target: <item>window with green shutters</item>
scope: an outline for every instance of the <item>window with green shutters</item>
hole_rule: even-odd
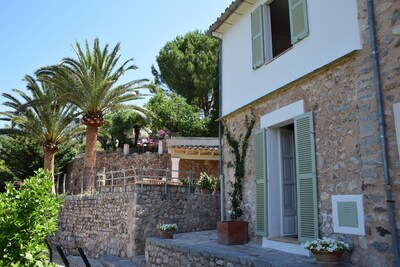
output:
[[[298,237],[300,242],[304,242],[318,238],[318,224],[317,203],[316,180],[315,150],[314,139],[313,119],[312,112],[309,112],[294,118],[295,136],[296,164],[297,186],[298,210]]]
[[[254,170],[255,174],[256,194],[256,235],[267,236],[268,231],[267,222],[267,181],[266,148],[266,130],[263,128],[255,132],[254,139]]]
[[[256,69],[265,63],[282,54],[296,43],[307,36],[309,32],[308,28],[307,7],[306,0],[274,0],[268,4],[260,5],[251,13],[252,54],[253,69]]]

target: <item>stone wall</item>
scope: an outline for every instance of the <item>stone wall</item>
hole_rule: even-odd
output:
[[[194,170],[195,174],[195,179],[199,178],[201,172],[205,172],[209,175],[211,175],[215,177],[219,177],[219,161],[205,160],[195,160],[181,159],[179,163],[179,166],[180,170]]]
[[[105,167],[106,172],[127,169],[138,168],[167,169],[172,167],[170,154],[146,153],[136,154],[132,154],[125,156],[120,152],[118,153],[97,153],[96,172],[102,172]],[[203,160],[195,160],[181,159],[179,163],[179,170],[186,171],[194,170],[194,179],[198,179],[201,172],[205,172],[210,175],[217,177],[219,176],[219,161]],[[81,179],[83,172],[84,159],[82,154],[69,164],[66,179],[66,191],[72,194],[81,194]],[[183,177],[186,173],[182,173]]]
[[[105,153],[97,153],[96,168],[96,172],[102,172],[105,167],[106,172],[125,169],[140,168],[144,168],[163,169],[170,168],[171,164],[169,155],[167,154],[150,153],[132,154],[125,156],[121,152],[109,153],[103,152]],[[84,160],[84,156],[82,154],[69,164],[66,179],[66,190],[72,194],[81,194],[81,180],[83,172]]]
[[[177,223],[179,228],[178,232],[189,232],[194,231],[216,229],[216,223],[220,215],[220,206],[219,195],[190,194],[188,188],[181,186],[168,186],[166,193],[163,185],[143,185],[143,189],[139,185],[125,188],[119,193],[105,193],[83,196],[66,196],[58,221],[58,230],[52,242],[62,245],[68,254],[76,255],[78,246],[82,248],[88,256],[96,258],[104,254],[130,258],[144,253],[145,241],[146,237],[155,236],[157,223]]]
[[[320,236],[333,236],[331,195],[363,194],[366,236],[336,235],[353,243],[354,249],[351,255],[352,263],[362,266],[390,266],[394,264],[389,224],[383,177],[380,137],[376,109],[375,90],[369,41],[366,1],[359,0],[358,4],[360,27],[362,34],[363,49],[353,53],[256,101],[224,118],[223,123],[236,138],[245,133],[244,117],[252,112],[256,115],[255,130],[260,128],[260,117],[282,107],[300,100],[304,100],[305,112],[312,111],[314,116],[317,172],[317,189]],[[396,141],[396,135],[393,114],[393,104],[400,102],[400,67],[399,63],[400,47],[400,1],[375,1],[375,15],[377,26],[377,36],[382,82],[383,104],[388,146],[388,159],[392,184],[391,188],[396,202],[395,211],[397,237],[399,240],[400,217],[399,206],[400,172],[399,159]],[[244,219],[250,222],[249,226],[251,237],[255,240],[255,190],[253,164],[253,150],[252,139],[247,154],[244,187]],[[228,166],[227,162],[234,162],[234,156],[225,145],[223,153],[224,164],[224,174],[228,182],[233,180],[234,169]],[[229,196],[226,194],[226,204],[229,208]]]
[[[246,262],[246,259],[241,259],[238,257],[227,259],[226,255],[222,254],[218,255],[219,256],[197,249],[191,250],[183,247],[173,246],[169,244],[163,244],[162,240],[148,239],[146,243],[146,266],[151,267],[190,267],[217,266],[226,266],[230,267],[239,266],[254,266],[250,262]]]

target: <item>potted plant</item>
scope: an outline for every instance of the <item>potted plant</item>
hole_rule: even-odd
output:
[[[242,182],[245,172],[245,162],[249,141],[255,121],[253,113],[253,116],[251,120],[246,115],[245,122],[246,132],[244,136],[240,135],[240,140],[235,140],[229,129],[225,129],[227,143],[230,145],[232,153],[235,155],[235,163],[228,166],[235,167],[234,177],[234,181],[230,182],[232,189],[228,194],[230,198],[231,208],[230,213],[231,221],[217,221],[217,230],[218,242],[222,244],[233,245],[248,243],[248,222],[239,220],[243,213],[241,206],[243,197],[242,186]]]
[[[310,251],[315,257],[318,263],[326,265],[325,263],[333,263],[332,266],[335,266],[334,263],[339,263],[342,256],[344,252],[349,250],[349,246],[347,243],[329,238],[323,237],[322,239],[318,239],[311,241],[307,241],[304,248]]]
[[[178,228],[177,224],[173,223],[175,224],[158,224],[157,227],[158,232],[160,236],[160,237],[168,239],[172,239],[173,237],[174,232],[178,230]]]
[[[198,187],[201,193],[206,194],[211,194],[215,187],[215,181],[216,179],[212,176],[204,172],[201,172],[200,174],[200,178],[197,182],[196,184]]]

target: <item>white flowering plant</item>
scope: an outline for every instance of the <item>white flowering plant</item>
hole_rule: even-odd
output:
[[[305,245],[304,246],[305,249],[312,251],[320,251],[335,252],[339,252],[349,250],[349,245],[343,241],[339,241],[332,239],[324,237],[321,239],[319,239],[311,241],[307,241]]]
[[[158,230],[170,231],[174,231],[178,230],[178,228],[177,224],[173,223],[175,224],[158,224],[157,227]]]

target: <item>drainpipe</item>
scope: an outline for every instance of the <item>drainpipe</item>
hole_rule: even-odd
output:
[[[387,146],[386,141],[386,135],[383,110],[382,103],[381,86],[379,64],[379,60],[376,45],[375,27],[374,10],[373,0],[368,0],[368,17],[370,36],[370,41],[372,53],[373,72],[375,84],[375,90],[377,106],[377,111],[379,126],[382,159],[384,176],[384,181],[388,214],[393,251],[396,266],[400,266],[399,250],[396,231],[396,226],[394,212],[394,206],[395,202],[392,197],[391,185],[390,178],[388,162]]]
[[[223,221],[225,220],[225,181],[223,172],[223,168],[222,145],[222,122],[220,118],[218,121],[218,128],[219,150],[220,153],[219,158],[219,168],[220,190],[220,220]],[[210,33],[210,36],[218,40],[219,44],[218,67],[219,75],[218,80],[219,78],[219,86],[218,90],[219,90],[218,96],[219,106],[219,118],[223,117],[222,116],[222,39]]]
[[[221,214],[220,212],[221,221],[225,221],[225,181],[223,171],[222,145],[222,122],[220,119],[219,121],[218,133],[219,137],[219,149],[220,153],[219,162],[219,167],[220,189],[220,207]],[[219,42],[219,58],[218,62],[219,76],[219,100],[218,98],[219,104],[219,116],[221,119],[222,115],[222,40],[221,38],[217,38]]]

